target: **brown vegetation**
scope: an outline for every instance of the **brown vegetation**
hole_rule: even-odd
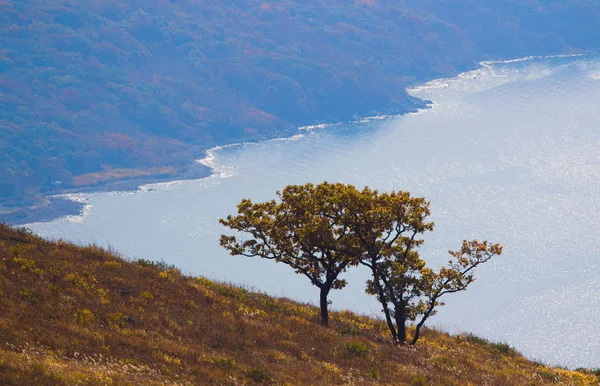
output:
[[[495,385],[598,384],[597,376],[587,371],[568,371],[531,362],[505,344],[491,343],[472,336],[452,336],[428,328],[417,346],[393,346],[384,322],[348,312],[335,312],[330,315],[330,329],[320,327],[318,308],[285,299],[277,299],[230,285],[182,275],[178,270],[165,264],[144,261],[129,262],[106,250],[93,246],[82,248],[60,241],[53,243],[0,224],[0,385],[110,384],[318,384]]]
[[[177,169],[173,167],[162,167],[160,168],[136,169],[113,169],[100,172],[89,173],[77,176],[73,178],[73,185],[78,187],[94,185],[116,180],[140,177],[157,176],[175,176],[177,172]]]

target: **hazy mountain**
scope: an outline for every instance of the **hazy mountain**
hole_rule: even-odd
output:
[[[0,1],[0,210],[33,203],[43,194],[58,188],[83,187],[117,179],[154,175],[177,175],[212,145],[290,134],[299,125],[386,113],[402,113],[423,105],[406,94],[404,87],[413,83],[458,72],[474,66],[479,60],[575,52],[599,48],[600,3],[592,1],[481,0],[465,1],[402,1],[358,0],[351,2],[314,0],[266,2],[246,0],[223,2],[181,0],[81,1],[60,0]]]

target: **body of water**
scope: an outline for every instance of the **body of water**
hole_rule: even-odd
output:
[[[82,215],[27,226],[43,236],[114,247],[130,258],[162,259],[181,268],[185,272],[241,284],[273,294],[317,303],[318,290],[285,266],[264,260],[229,256],[217,243],[223,230],[217,219],[235,212],[237,203],[244,197],[259,201],[275,198],[275,191],[293,183],[336,181],[386,190],[406,190],[430,200],[436,230],[428,235],[421,253],[431,265],[438,266],[447,261],[447,250],[459,247],[463,239],[485,239],[505,245],[505,254],[481,267],[477,280],[466,292],[451,295],[431,323],[451,332],[465,331],[511,344],[530,358],[567,366],[600,367],[600,188],[600,57],[591,55],[579,57],[532,58],[502,63],[484,63],[481,69],[450,79],[437,80],[411,90],[412,95],[433,101],[432,108],[400,117],[380,117],[346,124],[306,128],[293,138],[232,146],[211,151],[203,162],[215,168],[215,174],[207,179],[149,185],[136,192],[98,193],[73,197],[87,204]],[[363,292],[367,273],[358,268],[346,274],[350,286],[332,295],[334,308],[348,308],[365,314],[380,315],[377,303]]]

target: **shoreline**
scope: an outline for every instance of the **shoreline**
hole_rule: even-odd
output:
[[[87,205],[82,200],[78,200],[68,197],[88,193],[117,192],[135,192],[148,185],[180,181],[197,180],[205,179],[213,176],[226,177],[226,173],[218,170],[213,163],[215,151],[257,142],[283,140],[292,140],[316,129],[322,129],[347,123],[361,123],[389,119],[395,117],[416,113],[431,107],[431,101],[414,98],[419,100],[419,106],[415,105],[408,107],[402,113],[386,113],[333,123],[321,123],[301,126],[297,126],[293,134],[288,136],[268,138],[257,141],[235,142],[217,145],[204,150],[204,158],[195,158],[187,165],[178,169],[175,174],[161,175],[161,174],[115,180],[97,184],[91,186],[65,189],[57,189],[47,193],[39,204],[32,206],[15,209],[4,213],[0,212],[0,223],[5,223],[14,226],[21,226],[34,223],[49,222],[62,218],[72,216],[82,216]]]
[[[10,225],[17,226],[40,222],[50,222],[68,216],[81,216],[87,204],[78,200],[74,200],[67,196],[91,193],[138,191],[142,186],[180,180],[195,180],[207,178],[215,174],[213,168],[196,160],[185,167],[178,169],[176,174],[158,174],[110,181],[92,186],[66,189],[61,189],[48,193],[38,205],[21,208],[0,214],[0,221]]]
[[[178,170],[177,174],[163,175],[153,175],[115,180],[90,186],[77,188],[61,189],[48,193],[40,204],[33,206],[21,208],[0,214],[0,223],[5,223],[14,226],[21,226],[34,223],[51,222],[66,217],[77,217],[85,216],[85,208],[89,205],[83,200],[76,199],[72,196],[89,193],[117,192],[135,192],[149,185],[182,181],[200,180],[212,177],[227,177],[226,173],[222,172],[213,164],[214,152],[227,148],[253,143],[253,141],[237,142],[214,146],[205,150],[203,158],[195,159],[187,166]],[[295,127],[296,131],[291,136],[268,138],[255,142],[286,140],[293,140],[315,130],[353,123],[364,123],[374,121],[379,121],[405,115],[416,113],[431,107],[431,102],[426,100],[420,100],[421,107],[413,106],[402,113],[394,114],[383,114],[354,119],[346,122],[322,123]]]
[[[58,189],[47,194],[39,205],[16,209],[10,212],[0,213],[0,222],[18,226],[38,222],[49,222],[68,216],[79,216],[84,215],[85,202],[67,197],[71,195],[105,192],[134,192],[147,185],[178,181],[197,180],[208,178],[212,176],[223,176],[213,163],[214,157],[214,152],[225,148],[244,145],[249,141],[217,145],[204,151],[204,158],[194,159],[189,165],[179,168],[174,174],[158,174],[110,181],[87,187],[64,189]],[[433,102],[414,96],[413,92],[423,88],[434,87],[435,83],[467,75],[472,72],[491,67],[496,64],[506,64],[556,58],[565,58],[586,56],[594,53],[588,52],[581,53],[535,56],[504,60],[489,60],[477,62],[474,68],[464,70],[451,77],[444,77],[432,79],[405,87],[408,94],[420,101],[419,106],[414,105],[399,113],[393,114],[382,112],[377,115],[353,119],[344,122],[318,123],[301,126],[297,126],[295,131],[291,136],[269,138],[258,141],[291,140],[314,130],[324,129],[345,124],[358,123],[380,120],[417,113],[432,108]]]

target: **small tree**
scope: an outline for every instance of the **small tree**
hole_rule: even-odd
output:
[[[277,192],[279,202],[274,200],[262,203],[253,203],[247,199],[242,200],[238,206],[238,216],[229,215],[226,219],[220,219],[221,224],[240,232],[248,234],[252,237],[241,241],[235,236],[221,235],[220,244],[230,251],[230,255],[256,256],[286,264],[293,268],[296,273],[306,276],[312,284],[320,289],[320,312],[322,325],[328,326],[328,295],[331,290],[343,288],[347,282],[338,277],[351,265],[356,265],[358,252],[353,247],[353,238],[346,225],[353,213],[347,208],[348,197],[356,190],[352,185],[330,184],[326,182],[316,186],[312,184],[287,186],[282,192]]]
[[[495,255],[501,255],[502,247],[497,244],[490,245],[487,241],[481,242],[475,241],[464,241],[462,247],[459,251],[448,251],[452,257],[447,266],[443,266],[438,272],[426,267],[425,263],[420,257],[417,251],[413,250],[402,254],[385,258],[377,264],[373,278],[367,282],[367,292],[377,296],[379,300],[385,302],[384,311],[394,316],[395,326],[390,326],[392,337],[396,342],[406,343],[406,325],[408,321],[419,320],[415,327],[415,333],[410,343],[414,345],[419,338],[421,329],[428,318],[436,313],[436,307],[443,306],[440,298],[447,294],[466,290],[469,284],[474,281],[473,270],[479,265],[486,262]]]
[[[421,269],[421,277],[418,286],[423,298],[415,308],[415,314],[421,315],[421,319],[416,325],[415,334],[410,344],[415,344],[419,338],[421,328],[429,317],[435,314],[435,307],[445,305],[439,301],[443,295],[463,291],[474,281],[473,270],[478,266],[488,261],[494,256],[501,254],[503,247],[498,244],[490,244],[486,241],[480,242],[476,240],[470,241],[464,240],[461,249],[457,251],[449,251],[451,258],[448,265],[441,268],[439,272],[435,272],[429,269]]]
[[[382,306],[385,318],[394,342],[404,343],[406,339],[405,321],[413,316],[410,309],[404,306],[413,298],[420,295],[420,288],[417,284],[418,279],[409,273],[420,271],[426,265],[416,250],[424,241],[417,236],[433,229],[434,223],[427,220],[430,214],[429,203],[424,198],[412,197],[407,191],[380,193],[367,187],[355,197],[353,208],[357,209],[349,226],[355,238],[356,248],[361,251],[359,262],[371,269],[372,279],[367,282],[367,292],[377,297]]]
[[[411,344],[415,344],[418,340],[421,328],[429,317],[435,314],[437,307],[443,305],[439,300],[445,294],[462,291],[474,280],[473,271],[478,265],[488,261],[492,256],[501,254],[502,248],[498,244],[490,245],[486,242],[465,241],[459,252],[450,251],[452,258],[448,267],[442,267],[438,273],[426,267],[425,261],[420,257],[418,249],[423,243],[420,235],[433,230],[434,223],[427,220],[430,215],[429,204],[425,199],[411,196],[408,192],[400,192],[382,193],[366,188],[361,192],[357,192],[350,201],[353,214],[348,227],[354,236],[355,249],[362,251],[359,260],[360,264],[367,266],[371,270],[372,278],[367,281],[367,292],[377,297],[382,306],[385,318],[394,342],[405,343],[407,338],[406,328],[407,322],[419,319]]]

